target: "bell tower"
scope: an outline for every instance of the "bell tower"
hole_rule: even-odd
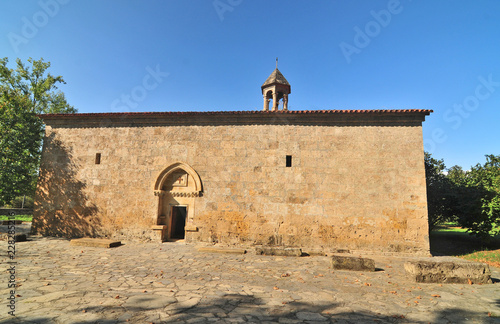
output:
[[[283,102],[283,111],[288,111],[288,96],[291,92],[291,86],[283,75],[278,69],[278,60],[276,57],[276,68],[267,79],[261,87],[262,92],[264,101],[264,107],[263,111],[269,111],[269,103],[272,98],[273,102],[272,111],[278,111],[279,102],[282,98]]]

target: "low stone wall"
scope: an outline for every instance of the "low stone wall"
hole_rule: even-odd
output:
[[[0,215],[33,215],[33,209],[31,208],[0,208]]]

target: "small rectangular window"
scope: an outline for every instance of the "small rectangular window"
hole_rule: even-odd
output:
[[[287,155],[286,158],[286,167],[292,167],[292,157],[291,155]]]
[[[96,153],[95,160],[95,164],[100,164],[101,162],[101,153]]]

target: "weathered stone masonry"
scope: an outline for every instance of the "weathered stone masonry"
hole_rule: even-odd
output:
[[[421,125],[430,110],[366,110],[362,111],[273,111],[162,113],[136,113],[43,115],[46,129],[33,223],[34,230],[40,234],[73,237],[89,236],[147,240],[162,240],[184,236],[189,241],[217,242],[225,244],[256,244],[341,249],[428,254],[429,249],[422,133]]]

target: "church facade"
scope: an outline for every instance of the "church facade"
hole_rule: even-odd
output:
[[[345,249],[356,251],[395,252],[429,255],[429,248],[422,123],[431,110],[351,110],[289,111],[287,107],[290,85],[277,68],[261,87],[265,108],[261,111],[64,114],[42,115],[46,130],[35,203],[33,231],[44,235],[74,237],[107,237],[120,239],[164,241],[182,239],[191,242],[218,243],[228,245],[257,245],[290,246],[327,251]]]

